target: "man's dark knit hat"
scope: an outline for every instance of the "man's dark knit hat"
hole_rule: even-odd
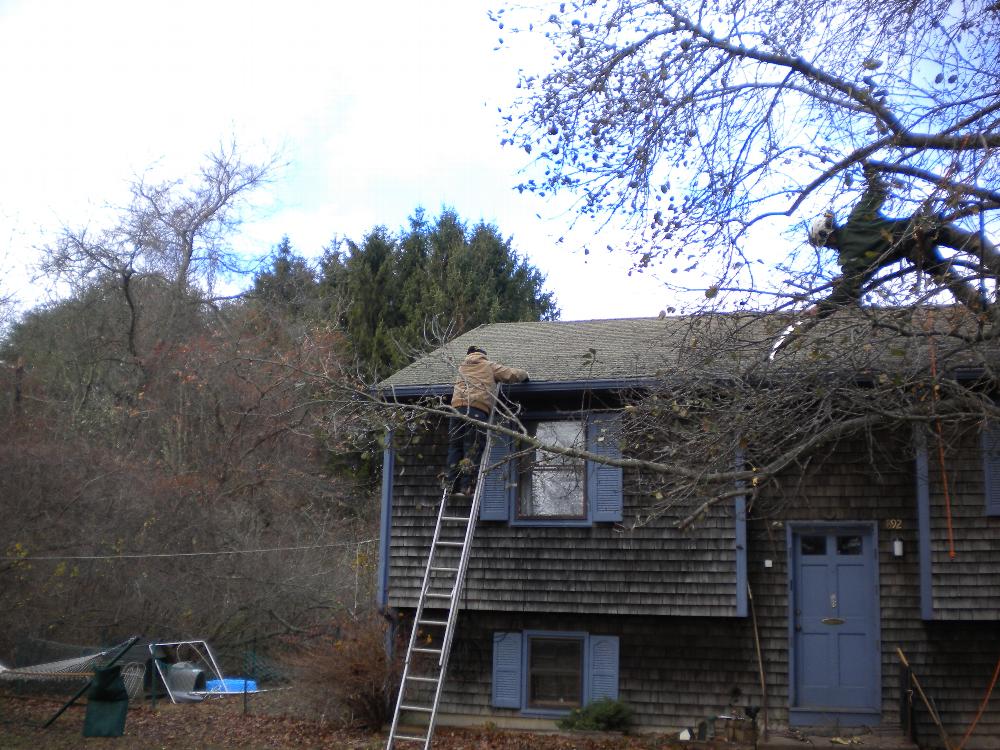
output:
[[[468,347],[467,354],[478,353],[485,355],[487,354],[485,350],[477,346],[473,345]]]

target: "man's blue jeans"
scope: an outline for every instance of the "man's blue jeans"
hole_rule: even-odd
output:
[[[470,490],[475,487],[486,436],[485,430],[459,417],[449,417],[449,442],[447,464],[447,477],[448,487],[452,490]],[[489,418],[487,413],[475,407],[459,407],[455,410],[462,414],[484,422]]]

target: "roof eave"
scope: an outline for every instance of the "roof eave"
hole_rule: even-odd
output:
[[[510,396],[521,396],[565,392],[598,391],[613,392],[636,389],[648,389],[659,381],[655,377],[637,377],[636,378],[548,381],[532,381],[504,386]],[[407,401],[425,398],[446,396],[452,392],[453,384],[391,386],[377,388],[376,392],[384,399],[396,401]]]

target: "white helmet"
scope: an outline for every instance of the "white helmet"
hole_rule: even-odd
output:
[[[822,216],[818,217],[811,222],[809,233],[809,241],[814,246],[820,247],[824,246],[835,227],[834,222],[834,215],[830,212],[825,212]]]

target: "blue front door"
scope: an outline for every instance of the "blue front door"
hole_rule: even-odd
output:
[[[792,660],[792,708],[820,714],[844,714],[878,712],[880,707],[880,665],[875,538],[872,526],[804,526],[795,528],[790,535],[792,614],[791,622]]]

